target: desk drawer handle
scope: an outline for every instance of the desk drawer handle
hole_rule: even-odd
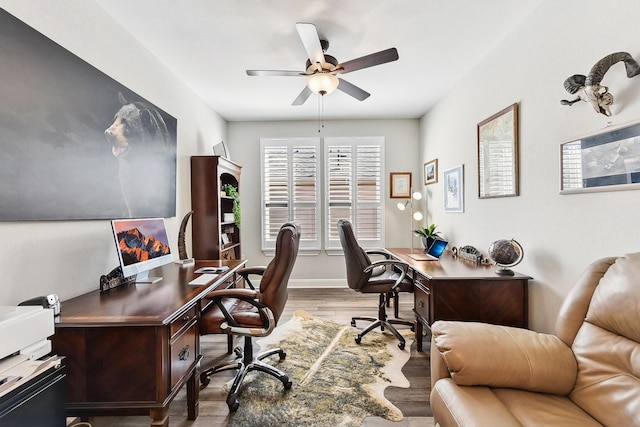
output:
[[[184,361],[188,359],[190,354],[189,351],[190,346],[188,345],[187,345],[180,351],[179,356],[179,360]]]
[[[419,300],[418,302],[418,306],[421,308],[424,308],[425,305],[423,300]]]
[[[183,321],[187,322],[188,321],[191,319],[190,315],[186,315],[183,317]]]

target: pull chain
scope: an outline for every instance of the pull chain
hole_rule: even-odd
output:
[[[321,90],[320,95],[318,99],[318,133],[321,133],[324,128],[324,94]]]

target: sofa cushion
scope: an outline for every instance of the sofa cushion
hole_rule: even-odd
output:
[[[555,336],[537,333],[529,330],[503,326],[469,322],[437,321],[432,326],[433,340],[442,356],[454,382],[459,385],[482,385],[494,387],[514,387],[532,391],[566,395],[572,390],[575,383],[577,369],[576,362],[571,349]]]
[[[605,425],[640,425],[640,324],[638,318],[640,311],[640,254],[631,254],[617,259],[601,279],[593,295],[586,318],[575,339],[572,348],[578,363],[578,374],[575,388],[569,396],[572,400]]]
[[[435,385],[431,395],[431,407],[441,425],[451,426],[480,427],[492,426],[509,427],[514,426],[523,427],[537,427],[541,426],[550,427],[597,427],[601,425],[566,397],[549,394],[529,392],[523,390],[500,388],[458,386],[452,379],[441,379]]]

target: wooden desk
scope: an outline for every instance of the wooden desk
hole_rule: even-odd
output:
[[[63,302],[60,316],[56,319],[55,334],[52,338],[53,353],[66,356],[67,368],[68,398],[67,414],[76,416],[128,414],[149,414],[152,419],[151,426],[167,427],[169,405],[183,385],[187,383],[188,420],[196,420],[198,413],[198,387],[196,379],[196,366],[200,359],[198,320],[202,298],[213,289],[234,286],[239,278],[235,272],[246,263],[243,259],[224,261],[203,261],[184,267],[172,263],[154,270],[151,276],[163,276],[162,280],[153,284],[129,284],[103,292],[97,290]],[[209,266],[228,265],[230,268],[207,286],[192,286],[187,283],[195,277],[194,270],[204,265]]]
[[[411,250],[407,248],[392,248],[387,250],[395,257],[408,263],[414,283],[414,309],[416,317],[416,335],[418,350],[422,350],[423,325],[428,327],[437,320],[454,320],[483,322],[524,328],[528,328],[528,281],[531,277],[517,273],[513,276],[502,276],[495,273],[496,266],[490,265],[481,265],[461,259],[454,258],[447,252],[439,261],[416,261],[409,257]]]

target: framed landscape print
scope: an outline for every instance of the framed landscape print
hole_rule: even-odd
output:
[[[640,189],[640,122],[622,127],[610,128],[597,134],[567,142],[561,145],[561,194],[567,194],[583,192],[625,190]]]
[[[444,187],[444,208],[445,212],[464,212],[464,169],[462,164],[451,169],[444,171],[443,175]]]
[[[433,184],[438,182],[438,161],[439,160],[435,159],[428,162],[424,163],[424,184],[426,185]]]

